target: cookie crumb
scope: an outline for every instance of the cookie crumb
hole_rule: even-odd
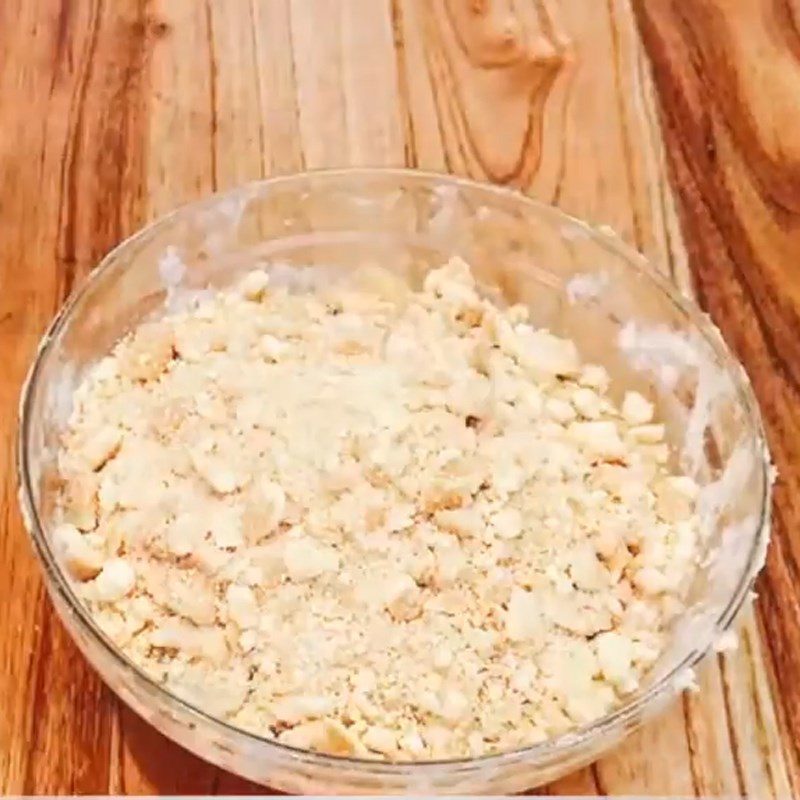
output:
[[[235,287],[135,329],[82,382],[60,452],[63,488],[52,542],[97,622],[127,656],[175,694],[233,725],[312,751],[394,761],[465,758],[531,745],[601,717],[634,691],[664,649],[670,622],[679,611],[704,541],[694,480],[671,470],[665,429],[645,396],[629,390],[618,407],[609,396],[610,378],[603,366],[582,363],[575,343],[532,325],[524,307],[501,308],[484,295],[466,263],[457,258],[428,274],[417,292],[391,273],[374,269],[326,288],[289,292],[264,268],[249,273]]]

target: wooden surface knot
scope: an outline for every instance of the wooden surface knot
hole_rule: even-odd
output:
[[[488,0],[478,3],[465,3],[460,0],[447,0],[444,9],[439,2],[431,4],[431,45],[438,48],[441,58],[441,67],[446,73],[458,100],[452,107],[462,139],[462,146],[468,149],[485,174],[497,182],[523,184],[535,171],[541,157],[542,124],[544,108],[554,83],[573,60],[571,42],[551,15],[539,8],[519,10],[507,0]]]

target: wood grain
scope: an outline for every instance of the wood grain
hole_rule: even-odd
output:
[[[800,358],[800,276],[795,263],[800,250],[800,137],[797,133],[800,111],[793,98],[800,87],[800,37],[798,7],[791,2],[760,3],[749,0],[737,4],[737,14],[729,14],[727,3],[704,0],[691,4],[638,1],[637,11],[658,77],[665,134],[693,268],[695,290],[749,371],[768,427],[771,451],[780,475],[775,491],[773,538],[765,571],[759,583],[761,617],[785,727],[796,735],[786,737],[787,757],[796,776],[800,752],[800,687],[795,677],[800,666],[800,538]]]
[[[86,666],[52,612],[16,508],[13,462],[14,417],[20,381],[48,318],[106,250],[147,221],[190,199],[255,178],[324,166],[403,164],[509,183],[594,222],[608,224],[658,263],[686,291],[696,291],[747,366],[763,407],[781,477],[776,495],[775,540],[759,590],[758,614],[745,614],[739,651],[709,660],[701,674],[702,694],[689,696],[605,759],[542,790],[569,793],[790,796],[800,791],[800,607],[798,571],[800,507],[800,345],[796,336],[800,306],[798,209],[800,52],[799,8],[789,0],[404,0],[4,0],[0,5],[0,350],[5,368],[0,385],[0,570],[7,580],[0,624],[0,787],[3,793],[249,793],[262,791],[189,755],[160,736],[115,700]]]

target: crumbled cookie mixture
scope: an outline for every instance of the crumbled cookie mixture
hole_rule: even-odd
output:
[[[607,396],[608,376],[600,366],[582,364],[573,343],[531,326],[523,307],[500,308],[480,295],[467,265],[457,259],[430,273],[418,293],[387,273],[369,272],[356,283],[296,293],[272,285],[267,272],[252,272],[235,288],[180,314],[140,326],[98,364],[81,386],[60,456],[63,491],[54,541],[98,623],[123,652],[166,688],[206,711],[245,729],[295,746],[333,753],[402,761],[474,756],[539,742],[606,714],[636,686],[665,646],[665,631],[696,564],[701,532],[694,509],[697,484],[668,468],[669,450],[650,401],[631,391],[618,408]]]

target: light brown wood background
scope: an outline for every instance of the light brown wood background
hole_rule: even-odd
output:
[[[546,788],[550,792],[788,797],[800,792],[800,403],[800,4],[792,0],[86,0],[0,0],[0,725],[0,790],[4,793],[178,793],[259,791],[246,783],[198,761],[158,735],[118,703],[83,662],[52,612],[17,511],[12,465],[16,402],[21,379],[48,318],[106,250],[145,222],[190,199],[248,180],[308,168],[351,165],[410,165],[514,184],[593,222],[608,224],[667,270],[685,291],[695,291],[750,371],[765,414],[781,479],[776,492],[774,541],[760,585],[757,613],[744,616],[740,650],[710,659],[701,675],[702,694],[687,696],[662,718],[595,765]]]

